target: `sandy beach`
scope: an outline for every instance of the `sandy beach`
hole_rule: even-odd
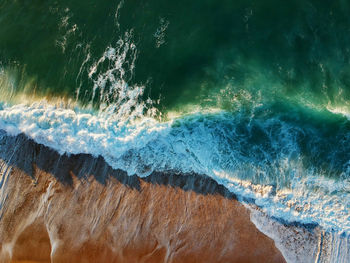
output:
[[[9,145],[22,145],[19,151],[8,146],[8,153],[2,152],[2,170],[0,242],[0,262],[233,262],[286,262],[270,238],[260,232],[250,220],[250,212],[236,200],[234,195],[208,177],[190,174],[153,174],[146,178],[130,177],[121,171],[114,170],[100,158],[84,155],[59,156],[55,151],[27,139],[23,136],[13,137]],[[5,164],[5,156],[12,150],[15,155]]]

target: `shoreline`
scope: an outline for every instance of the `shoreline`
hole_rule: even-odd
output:
[[[250,220],[249,210],[237,201],[232,193],[209,177],[192,174],[183,175],[154,173],[146,178],[126,175],[123,171],[114,170],[100,157],[96,158],[90,155],[60,155],[48,147],[37,144],[22,134],[14,137],[2,134],[1,169],[0,198],[2,205],[1,209],[0,240],[0,262],[38,261],[45,262],[223,262],[254,262],[261,260],[268,262],[285,262],[282,255],[274,245],[274,241],[259,231]]]
[[[325,263],[333,252],[332,243],[335,237],[323,232],[317,225],[308,226],[299,223],[287,224],[281,220],[269,217],[252,203],[241,204],[233,193],[207,176],[195,174],[153,173],[147,177],[128,176],[125,172],[111,168],[102,157],[94,157],[88,154],[62,155],[49,147],[36,143],[22,134],[15,136],[9,136],[0,132],[1,153],[0,202],[1,206],[0,243],[0,262],[91,262],[163,262],[243,262],[255,262],[263,258],[267,262],[312,262],[316,259]],[[339,240],[339,249],[348,240]],[[345,263],[349,254],[344,253],[343,258]]]

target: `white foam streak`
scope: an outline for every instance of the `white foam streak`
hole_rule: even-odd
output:
[[[133,30],[127,32],[113,45],[108,46],[98,60],[92,62],[89,45],[86,46],[84,50],[86,57],[79,70],[77,81],[81,79],[86,72],[87,78],[92,82],[93,86],[91,90],[90,106],[92,108],[98,105],[101,112],[113,113],[116,119],[123,120],[141,118],[145,116],[149,116],[153,117],[157,114],[157,110],[153,106],[153,102],[151,99],[143,100],[145,87],[142,85],[129,85],[131,79],[133,78],[137,53],[136,45],[133,42]],[[77,99],[85,96],[82,91],[81,83],[79,83],[76,95]]]
[[[106,114],[99,114],[95,115],[88,113],[81,113],[68,109],[57,108],[44,102],[34,104],[30,107],[25,105],[5,106],[0,112],[0,128],[4,130],[11,135],[16,135],[23,132],[24,133],[39,143],[50,146],[61,153],[70,153],[74,154],[83,153],[88,153],[97,156],[104,156],[113,150],[113,158],[117,158],[128,149],[140,147],[144,146],[148,141],[152,139],[152,134],[159,133],[169,127],[166,124],[155,127],[155,120],[146,118],[138,122],[129,123],[116,121],[115,118],[106,118]],[[152,129],[146,129],[151,125]]]
[[[340,114],[344,116],[348,119],[350,120],[350,113],[348,109],[348,107],[333,107],[329,106],[328,105],[327,110],[335,114]]]

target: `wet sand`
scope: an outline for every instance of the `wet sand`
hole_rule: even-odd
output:
[[[250,220],[250,211],[240,204],[231,193],[208,177],[194,174],[181,175],[173,173],[165,174],[153,174],[146,178],[130,177],[121,171],[113,170],[103,159],[85,155],[60,156],[54,151],[20,136],[8,140],[8,152],[2,152],[0,194],[0,262],[7,262],[238,262],[285,262],[283,256],[275,246],[274,241],[259,231]]]

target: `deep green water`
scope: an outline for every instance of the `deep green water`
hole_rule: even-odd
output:
[[[126,61],[130,62],[136,55],[135,68],[131,74],[128,62],[123,66],[126,71],[124,78],[131,85],[145,85],[144,99],[161,100],[158,106],[161,110],[180,109],[185,105],[199,105],[230,109],[237,100],[261,101],[265,102],[278,100],[324,107],[328,105],[348,107],[350,92],[350,69],[349,58],[350,36],[350,9],[348,1],[292,1],[284,2],[271,0],[261,1],[198,1],[75,1],[2,1],[0,3],[0,61],[11,73],[16,91],[25,87],[30,94],[35,89],[36,94],[51,94],[76,98],[76,91],[80,86],[79,101],[86,103],[92,100],[93,81],[88,76],[89,69],[101,56],[107,47],[116,47],[118,40],[123,39],[135,44],[136,51],[127,53]],[[96,74],[108,67],[107,63],[102,63]]]

